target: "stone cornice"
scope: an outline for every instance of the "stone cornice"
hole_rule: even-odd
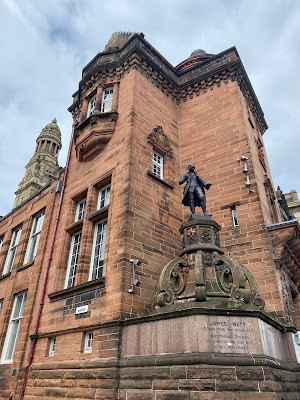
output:
[[[137,69],[158,88],[178,104],[213,89],[230,80],[237,82],[256,121],[257,127],[262,135],[267,128],[263,112],[235,47],[233,47],[183,71],[178,71],[140,35],[136,34],[131,37],[122,48],[100,53],[83,69],[82,79],[79,84],[79,89],[74,95],[74,101],[68,110],[74,114],[80,109],[81,101],[84,97],[98,86],[120,81],[124,75],[132,69]]]

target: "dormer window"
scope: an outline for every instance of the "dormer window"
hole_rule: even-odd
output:
[[[88,110],[87,117],[88,117],[92,114],[94,113],[96,104],[96,95],[92,97],[89,102],[88,106]]]
[[[112,110],[113,89],[113,88],[114,87],[110,87],[106,89],[104,89],[102,99],[101,112],[108,112]]]

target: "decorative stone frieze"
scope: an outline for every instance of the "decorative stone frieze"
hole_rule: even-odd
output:
[[[264,170],[266,171],[267,169],[265,160],[265,156],[263,148],[264,147],[262,142],[261,142],[260,138],[257,138],[256,141],[258,153],[259,160]]]
[[[162,126],[157,126],[157,127],[153,129],[151,133],[148,136],[148,143],[152,145],[157,151],[165,156],[172,158],[173,156],[173,151],[168,138],[163,129]]]
[[[149,80],[167,96],[171,97],[178,104],[192,98],[220,86],[222,82],[226,84],[230,81],[236,81],[240,88],[254,117],[259,130],[262,135],[267,128],[264,116],[236,50],[234,47],[215,56],[211,57],[199,64],[195,64],[183,71],[178,70],[173,67],[152,47],[144,40],[143,35],[135,34],[130,36],[122,48],[114,49],[100,53],[83,69],[83,78],[79,84],[79,90],[74,95],[74,101],[68,110],[76,117],[81,106],[81,102],[85,95],[95,89],[99,85],[108,85],[119,81],[133,69],[137,70]]]

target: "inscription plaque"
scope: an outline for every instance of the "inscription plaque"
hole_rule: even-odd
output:
[[[232,318],[227,318],[223,322],[219,319],[223,317],[219,317],[214,320],[210,320],[207,326],[203,326],[203,339],[207,337],[208,350],[212,351],[242,353],[248,353],[253,352],[254,348],[257,352],[257,344],[254,339],[256,335],[257,330],[255,330],[253,325],[248,321],[241,321],[240,319]]]
[[[263,351],[258,318],[227,316],[197,315],[176,318],[172,318],[133,325],[129,325],[124,328],[122,340],[122,356],[130,356],[173,353],[212,352],[227,353],[256,354],[263,354]]]

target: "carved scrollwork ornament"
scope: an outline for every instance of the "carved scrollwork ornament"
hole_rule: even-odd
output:
[[[155,299],[155,303],[159,306],[169,305],[174,303],[175,295],[181,294],[184,290],[186,286],[187,282],[188,270],[185,258],[178,258],[171,261],[165,266],[155,287],[154,295]]]

